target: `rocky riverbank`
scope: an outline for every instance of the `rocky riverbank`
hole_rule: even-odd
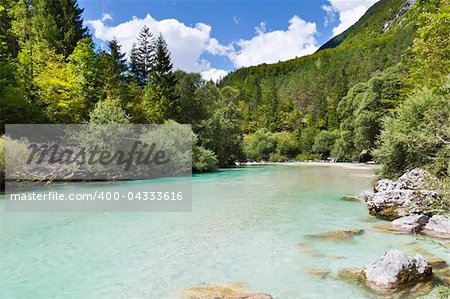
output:
[[[358,197],[366,203],[370,215],[391,222],[385,230],[407,233],[421,234],[442,239],[450,239],[450,218],[447,212],[449,208],[448,199],[438,191],[438,180],[425,170],[416,168],[405,173],[396,181],[385,179],[378,180],[373,190],[364,192]],[[352,279],[361,282],[374,291],[380,293],[398,292],[407,288],[412,288],[432,279],[434,266],[421,255],[409,256],[398,250],[392,248],[376,261],[363,269],[350,272]],[[448,281],[440,279],[444,285],[448,285]],[[442,272],[441,265],[436,265],[437,269]]]
[[[396,182],[386,179],[382,179],[377,182],[373,191],[369,191],[363,192],[359,197],[365,201],[370,214],[378,218],[392,221],[390,226],[394,230],[412,233],[422,233],[430,236],[439,238],[450,239],[450,217],[441,211],[449,210],[449,201],[432,186],[436,186],[436,179],[429,173],[421,169],[413,169],[400,177]]]

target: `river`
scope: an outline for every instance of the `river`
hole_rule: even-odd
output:
[[[195,175],[191,178],[179,178],[192,181],[193,195],[192,212],[180,213],[11,213],[5,211],[5,200],[0,200],[1,277],[0,282],[0,298],[176,298],[182,289],[205,284],[223,284],[237,281],[245,283],[251,291],[271,294],[275,298],[366,298],[371,295],[362,288],[339,279],[336,274],[343,268],[362,267],[374,261],[390,248],[396,248],[408,254],[419,253],[446,259],[450,263],[448,255],[443,248],[429,240],[413,236],[388,233],[378,230],[376,226],[386,223],[369,216],[364,203],[341,200],[343,195],[355,195],[369,188],[374,178],[374,168],[355,165],[338,166],[326,165],[275,165],[240,168]],[[310,235],[335,230],[347,230],[364,229],[363,233],[346,240],[311,238]],[[60,192],[73,190],[73,186],[54,187]],[[123,182],[131,187],[149,182]],[[80,192],[84,187],[80,184],[76,187]]]

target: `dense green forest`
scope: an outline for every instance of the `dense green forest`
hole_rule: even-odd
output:
[[[450,176],[450,2],[446,0],[420,0],[410,7],[411,0],[381,0],[370,9],[362,19],[342,34],[332,39],[312,55],[274,64],[239,69],[229,74],[220,83],[205,82],[199,74],[174,70],[164,36],[154,36],[149,28],[142,28],[127,61],[119,43],[114,39],[109,42],[109,51],[102,51],[96,48],[88,31],[83,25],[82,12],[75,0],[0,0],[0,91],[2,132],[6,123],[156,123],[175,122],[192,124],[195,135],[193,140],[194,170],[205,171],[221,166],[234,165],[235,161],[332,159],[340,161],[366,161],[374,159],[384,165],[383,175],[395,176],[412,167],[422,166],[441,177]]]

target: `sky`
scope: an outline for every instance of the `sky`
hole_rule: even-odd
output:
[[[115,37],[119,40],[123,51],[128,54],[141,29],[145,25],[156,35],[162,34],[166,39],[175,69],[201,73],[203,78],[216,81],[234,69],[265,63],[274,63],[314,53],[320,46],[334,36],[344,31],[356,22],[377,0],[239,0],[194,1],[190,0],[167,1],[161,0],[78,0],[79,6],[84,9],[83,17],[98,46],[107,51],[107,42]]]

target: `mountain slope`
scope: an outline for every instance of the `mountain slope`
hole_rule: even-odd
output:
[[[318,129],[328,129],[339,128],[336,113],[338,104],[349,88],[357,83],[366,81],[375,73],[396,65],[400,62],[401,57],[411,45],[415,36],[417,11],[412,7],[398,17],[399,12],[409,0],[381,0],[368,10],[366,14],[355,24],[345,32],[329,41],[318,51],[311,55],[274,64],[266,64],[239,69],[227,75],[221,82],[221,86],[230,86],[238,89],[245,120],[247,125],[246,130],[250,132],[266,127],[277,131],[294,129],[294,126],[288,127],[281,115],[292,112],[292,107],[299,111],[303,118],[309,117],[309,122],[316,123]],[[271,97],[266,94],[268,89],[273,91]],[[393,22],[386,31],[385,26],[388,22]]]
[[[407,1],[408,0],[381,0],[368,10],[364,16],[356,23],[351,27],[341,34],[335,37],[326,43],[314,54],[274,64],[264,64],[257,66],[253,66],[239,69],[231,73],[223,79],[223,85],[230,85],[237,80],[244,80],[249,75],[285,75],[305,67],[309,64],[323,57],[329,59],[340,56],[342,51],[353,52],[361,52],[370,57],[376,56],[378,51],[385,49],[390,50],[392,58],[386,57],[393,61],[380,62],[382,67],[392,65],[399,61],[399,54],[404,50],[411,45],[414,33],[414,19],[413,14],[409,11],[396,21],[387,32],[383,31],[384,26],[389,20],[393,20]],[[349,59],[343,63],[339,63],[339,65],[345,65]]]
[[[345,41],[347,38],[354,39],[372,37],[376,37],[388,29],[387,24],[391,25],[410,9],[415,2],[412,0],[405,0],[395,1],[389,0],[391,1],[381,1],[374,4],[359,21],[342,33],[334,37],[330,40],[320,47],[318,51],[331,48],[335,48]],[[375,27],[379,30],[372,31]],[[383,32],[379,31],[381,28]]]

